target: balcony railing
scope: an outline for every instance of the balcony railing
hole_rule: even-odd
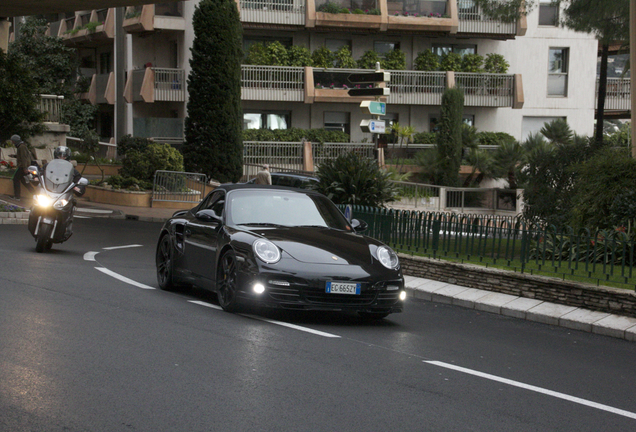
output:
[[[458,14],[459,22],[458,29],[458,33],[491,34],[506,34],[513,35],[517,33],[517,22],[507,23],[486,17],[480,7],[475,4],[474,0],[457,0]]]
[[[61,115],[61,108],[64,96],[50,95],[40,95],[40,99],[37,107],[39,111],[45,114],[44,121],[54,123],[61,123],[62,120]]]
[[[359,85],[349,82],[348,77],[352,73],[369,71],[354,69],[334,69],[242,65],[242,100],[285,101],[312,103],[324,102],[357,103],[361,98],[348,96],[348,89],[372,85]],[[440,105],[443,92],[449,86],[456,85],[464,90],[466,106],[493,107],[517,107],[515,97],[515,74],[494,74],[460,73],[409,71],[391,71],[391,80],[387,85],[392,92],[385,102],[392,104],[417,105]]]
[[[178,30],[183,31],[185,28],[185,20],[183,17],[183,2],[175,2],[173,3],[161,3],[131,6],[127,7],[124,18],[123,27],[128,32],[141,32],[159,30]]]
[[[184,134],[184,118],[170,118],[148,117],[135,117],[133,120],[133,130],[134,136],[148,138],[155,138],[156,141],[161,142],[182,142]]]
[[[241,22],[249,22],[271,24],[294,25],[305,26],[305,0],[240,0],[240,6]]]
[[[186,97],[186,89],[185,72],[183,69],[161,68],[152,67],[141,70],[135,70],[130,73],[126,82],[125,97],[128,103],[141,101],[152,103],[160,101],[175,102],[184,102]]]
[[[442,17],[448,14],[448,5],[446,0],[421,0],[417,1],[409,0],[394,0],[387,2],[387,8],[389,16],[400,14],[401,15],[417,17]]]
[[[623,111],[627,111],[631,110],[631,78],[607,78],[605,106],[604,105],[605,110]],[[597,77],[596,90],[596,95],[598,95],[599,80]]]
[[[242,100],[292,101],[299,102],[304,101],[305,76],[303,67],[251,66],[253,65],[242,65]]]
[[[455,73],[456,85],[464,91],[464,106],[494,107],[509,107],[513,105],[514,97],[514,75],[510,74],[493,74],[461,73]]]

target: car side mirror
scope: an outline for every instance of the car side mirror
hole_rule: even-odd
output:
[[[78,183],[78,185],[83,186],[85,186],[89,184],[89,183],[88,179],[84,178],[81,178]]]
[[[216,214],[213,210],[207,209],[206,209],[198,211],[195,215],[196,219],[197,219],[203,222],[216,222],[220,224],[222,222],[222,218]]]
[[[351,220],[351,226],[352,226],[355,232],[360,232],[360,233],[365,231],[368,229],[368,225],[365,221],[356,219]]]

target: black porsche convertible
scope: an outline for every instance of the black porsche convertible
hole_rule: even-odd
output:
[[[176,212],[162,227],[156,251],[156,262],[158,282],[161,289],[170,290],[182,284],[190,284],[216,292],[220,306],[227,311],[235,311],[243,305],[255,304],[261,306],[301,310],[355,311],[365,318],[383,318],[391,313],[402,312],[405,297],[404,280],[397,255],[392,249],[378,241],[361,234],[368,226],[365,222],[354,219],[350,223],[330,200],[316,192],[277,186],[242,184],[227,184],[216,188],[193,209]]]

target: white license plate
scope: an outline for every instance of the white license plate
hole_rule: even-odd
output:
[[[341,294],[345,294],[360,295],[361,289],[361,283],[339,282],[327,282],[326,287],[326,292],[328,293]]]

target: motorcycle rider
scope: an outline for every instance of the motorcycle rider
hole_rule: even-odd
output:
[[[65,146],[58,146],[53,153],[54,159],[62,159],[70,162],[71,155],[71,151],[69,147]],[[84,195],[85,191],[85,187],[79,185],[73,188],[76,195],[80,196]],[[73,175],[73,182],[78,183],[82,176],[80,172],[73,167],[74,174]],[[46,168],[48,164],[43,165],[42,173],[46,173]]]

